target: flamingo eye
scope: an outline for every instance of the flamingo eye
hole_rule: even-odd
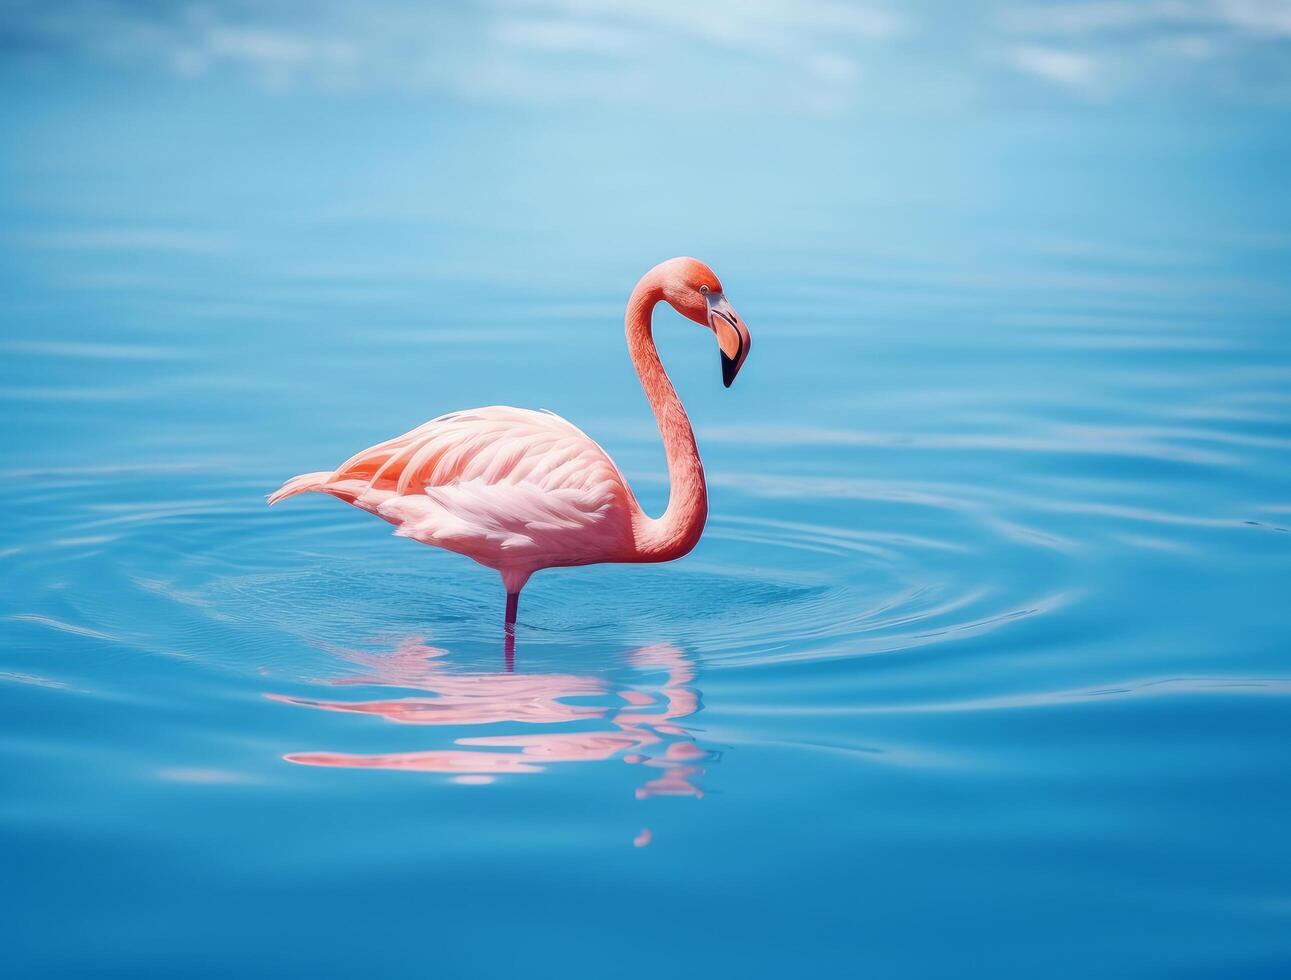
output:
[[[707,284],[701,284],[700,291],[705,294],[709,293],[709,288]]]

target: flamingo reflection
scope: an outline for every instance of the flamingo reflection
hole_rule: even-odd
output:
[[[419,638],[406,641],[389,654],[339,650],[335,653],[366,669],[362,675],[332,680],[335,686],[357,685],[412,689],[429,695],[358,701],[303,698],[269,694],[276,701],[334,712],[376,716],[398,724],[444,726],[511,725],[578,725],[578,731],[543,731],[455,738],[452,748],[378,754],[299,752],[283,756],[288,761],[304,765],[448,773],[465,783],[490,782],[497,774],[541,772],[551,764],[606,761],[616,758],[647,770],[649,777],[635,792],[638,799],[656,796],[703,796],[696,781],[715,754],[697,745],[689,731],[677,723],[700,710],[699,694],[694,688],[695,667],[677,647],[666,643],[644,647],[626,655],[633,672],[628,682],[616,682],[607,677],[566,673],[468,673],[449,670],[446,651],[426,644]],[[595,699],[596,703],[570,703],[569,699]]]

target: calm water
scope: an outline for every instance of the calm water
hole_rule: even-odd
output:
[[[385,971],[434,976],[970,976],[1270,977],[1291,975],[1291,662],[1291,294],[1286,192],[1270,168],[1267,120],[1199,128],[1083,120],[958,132],[950,161],[902,123],[860,148],[826,125],[729,123],[753,170],[692,162],[714,214],[648,194],[684,166],[613,119],[441,117],[448,145],[354,106],[325,121],[291,100],[222,115],[217,104],[121,88],[87,112],[57,90],[4,110],[25,140],[6,160],[0,400],[6,514],[0,544],[0,812],[7,960],[18,974],[216,975]],[[637,275],[656,260],[684,250],[711,260],[756,339],[749,363],[728,393],[710,337],[667,311],[656,315],[662,352],[695,422],[710,482],[711,520],[699,548],[679,564],[541,572],[523,594],[514,674],[504,671],[498,578],[464,559],[392,538],[385,524],[324,497],[265,508],[265,492],[445,410],[499,402],[554,409],[582,426],[615,456],[651,511],[667,499],[662,452],[622,344],[621,307]],[[540,173],[503,151],[550,154]],[[367,155],[367,126],[388,142]]]

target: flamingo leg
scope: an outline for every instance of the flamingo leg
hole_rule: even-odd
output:
[[[519,592],[507,592],[504,631],[504,644],[505,668],[507,672],[514,672],[515,632],[515,625],[518,607]]]

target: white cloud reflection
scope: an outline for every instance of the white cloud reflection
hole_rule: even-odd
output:
[[[7,7],[0,33],[7,61],[78,57],[116,68],[161,70],[188,79],[241,76],[268,90],[385,90],[500,102],[608,102],[788,108],[836,112],[861,104],[899,109],[936,102],[1013,101],[1026,79],[1037,97],[1133,98],[1142,95],[1203,93],[1216,99],[1266,101],[1291,100],[1291,0],[1097,0],[1057,3],[897,4],[884,0],[853,4],[820,0],[493,0],[461,5],[424,5],[402,0],[245,3],[241,0],[179,6],[118,0],[71,0],[61,4],[21,3]]]
[[[1008,50],[1006,60],[1014,67],[1023,72],[1060,85],[1084,91],[1091,91],[1097,88],[1101,80],[1097,62],[1091,56],[1071,51],[1039,46],[1019,45]]]
[[[1108,96],[1148,92],[1201,93],[1237,101],[1284,102],[1291,98],[1291,0],[1096,0],[1077,3],[1016,4],[1000,8],[994,21],[1005,62],[1023,74],[1059,84],[1082,94]]]

